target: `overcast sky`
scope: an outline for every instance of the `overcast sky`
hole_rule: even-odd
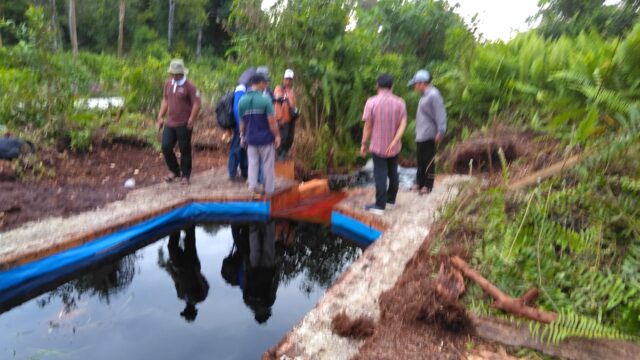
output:
[[[527,18],[535,14],[538,9],[538,0],[449,0],[449,4],[459,3],[460,7],[456,10],[467,22],[477,13],[478,32],[482,34],[484,39],[491,40],[499,40],[497,39],[509,40],[518,32],[526,31],[530,27],[527,23]],[[263,8],[266,8],[275,2],[273,0],[263,0]],[[605,2],[609,4],[619,2],[616,0],[608,0]]]
[[[477,13],[478,28],[478,32],[482,34],[484,39],[493,40],[501,39],[507,40],[513,37],[517,31],[525,31],[530,27],[525,20],[536,13],[538,0],[452,0],[450,3],[458,2],[460,5],[457,11],[467,22]]]

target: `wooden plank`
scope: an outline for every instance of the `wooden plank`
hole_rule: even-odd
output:
[[[276,176],[282,178],[290,180],[295,180],[295,166],[293,160],[286,160],[282,161],[277,161],[275,164],[275,172]]]
[[[640,358],[640,346],[629,342],[599,339],[569,338],[557,344],[553,344],[541,342],[532,336],[527,325],[523,324],[518,325],[494,319],[472,316],[472,320],[475,326],[477,335],[485,339],[510,346],[525,347],[540,351],[548,355],[577,360],[636,360]]]

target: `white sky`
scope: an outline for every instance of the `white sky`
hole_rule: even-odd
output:
[[[529,27],[526,21],[527,18],[535,14],[538,9],[538,0],[450,0],[450,4],[459,3],[460,7],[456,10],[467,22],[477,13],[478,31],[484,39],[491,40],[508,40],[514,36],[518,32],[526,31]]]
[[[538,9],[538,0],[449,0],[450,5],[457,3],[461,6],[456,10],[467,22],[474,16],[472,15],[478,14],[478,31],[482,36],[483,39],[492,40],[508,40],[514,37],[516,33],[528,30],[530,26],[527,24],[526,19],[536,13]],[[267,8],[274,3],[274,0],[263,0],[263,9]],[[605,3],[609,4],[618,2],[618,0],[607,0]]]

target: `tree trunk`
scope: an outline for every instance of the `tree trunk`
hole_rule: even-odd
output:
[[[175,0],[168,0],[169,4],[168,28],[168,33],[167,37],[168,41],[168,49],[171,49],[172,45],[173,25],[174,21],[175,7]]]
[[[4,47],[3,46],[2,38],[2,34],[0,32],[0,48]]]
[[[200,58],[201,54],[202,35],[203,31],[203,25],[199,25],[198,28],[197,39],[196,54],[197,58]]]
[[[126,0],[120,0],[118,21],[119,21],[118,39],[117,50],[117,55],[120,59],[123,55],[124,49],[124,25],[126,6]]]
[[[57,21],[56,0],[50,0],[50,23],[49,25],[50,29],[53,33],[53,48],[56,52],[60,47],[61,42],[58,36],[59,32],[58,31]]]
[[[69,25],[70,39],[72,48],[72,52],[75,58],[78,54],[78,41],[76,27],[76,0],[69,0]]]

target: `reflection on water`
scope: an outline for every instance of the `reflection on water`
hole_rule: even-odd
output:
[[[63,305],[63,312],[69,313],[76,309],[84,297],[97,297],[104,303],[109,304],[111,298],[127,288],[132,281],[135,273],[136,254],[128,254],[113,262],[100,267],[82,276],[72,280],[62,285],[42,296],[36,301],[39,307],[45,307],[53,301],[60,301]]]
[[[201,272],[201,265],[197,254],[195,232],[195,225],[191,225],[184,229],[185,236],[180,246],[180,231],[175,231],[170,234],[168,244],[169,258],[168,262],[164,257],[164,253],[161,247],[159,251],[158,265],[169,273],[174,282],[177,295],[177,297],[185,302],[185,308],[180,314],[187,322],[191,322],[195,320],[197,313],[196,304],[205,300],[208,294],[209,289],[209,285],[206,279]]]
[[[234,243],[229,255],[222,262],[221,273],[226,282],[232,286],[238,286],[242,291],[244,303],[253,311],[255,321],[261,324],[267,321],[271,316],[271,307],[274,303],[279,282],[279,275],[276,270],[275,222],[246,225],[230,225]]]
[[[314,225],[285,222],[268,222],[248,224],[188,226],[155,243],[69,281],[53,290],[0,315],[0,358],[17,359],[35,358],[96,359],[131,358],[173,359],[187,356],[191,359],[254,359],[275,343],[313,307],[324,291],[362,251],[348,242],[331,235],[327,229]]]

